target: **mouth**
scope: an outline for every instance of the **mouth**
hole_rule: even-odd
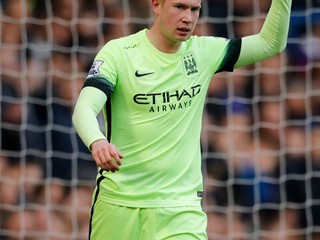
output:
[[[180,34],[184,35],[188,35],[191,31],[191,29],[187,28],[182,28],[184,27],[180,28],[177,28],[177,30],[178,30]]]

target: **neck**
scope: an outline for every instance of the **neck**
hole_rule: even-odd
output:
[[[157,30],[154,26],[148,31],[147,32],[147,36],[149,40],[159,51],[170,54],[171,53],[175,53],[180,49],[181,43],[181,42],[169,39],[160,32],[162,31],[157,31]]]

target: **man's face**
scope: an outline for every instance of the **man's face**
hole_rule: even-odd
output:
[[[201,6],[201,0],[162,0],[161,4],[159,4],[157,10],[160,29],[166,38],[173,42],[179,42],[184,41],[188,39],[192,33],[198,20]]]

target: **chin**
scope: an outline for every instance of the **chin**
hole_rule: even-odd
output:
[[[182,39],[184,40],[181,41],[186,41],[191,37],[189,36]]]
[[[187,35],[183,36],[179,36],[175,39],[179,42],[182,42],[188,40],[190,37],[190,35]]]

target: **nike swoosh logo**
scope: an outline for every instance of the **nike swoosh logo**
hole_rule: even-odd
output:
[[[141,77],[153,74],[155,72],[143,73],[142,74],[138,72],[138,69],[135,73],[136,78],[137,77]]]

